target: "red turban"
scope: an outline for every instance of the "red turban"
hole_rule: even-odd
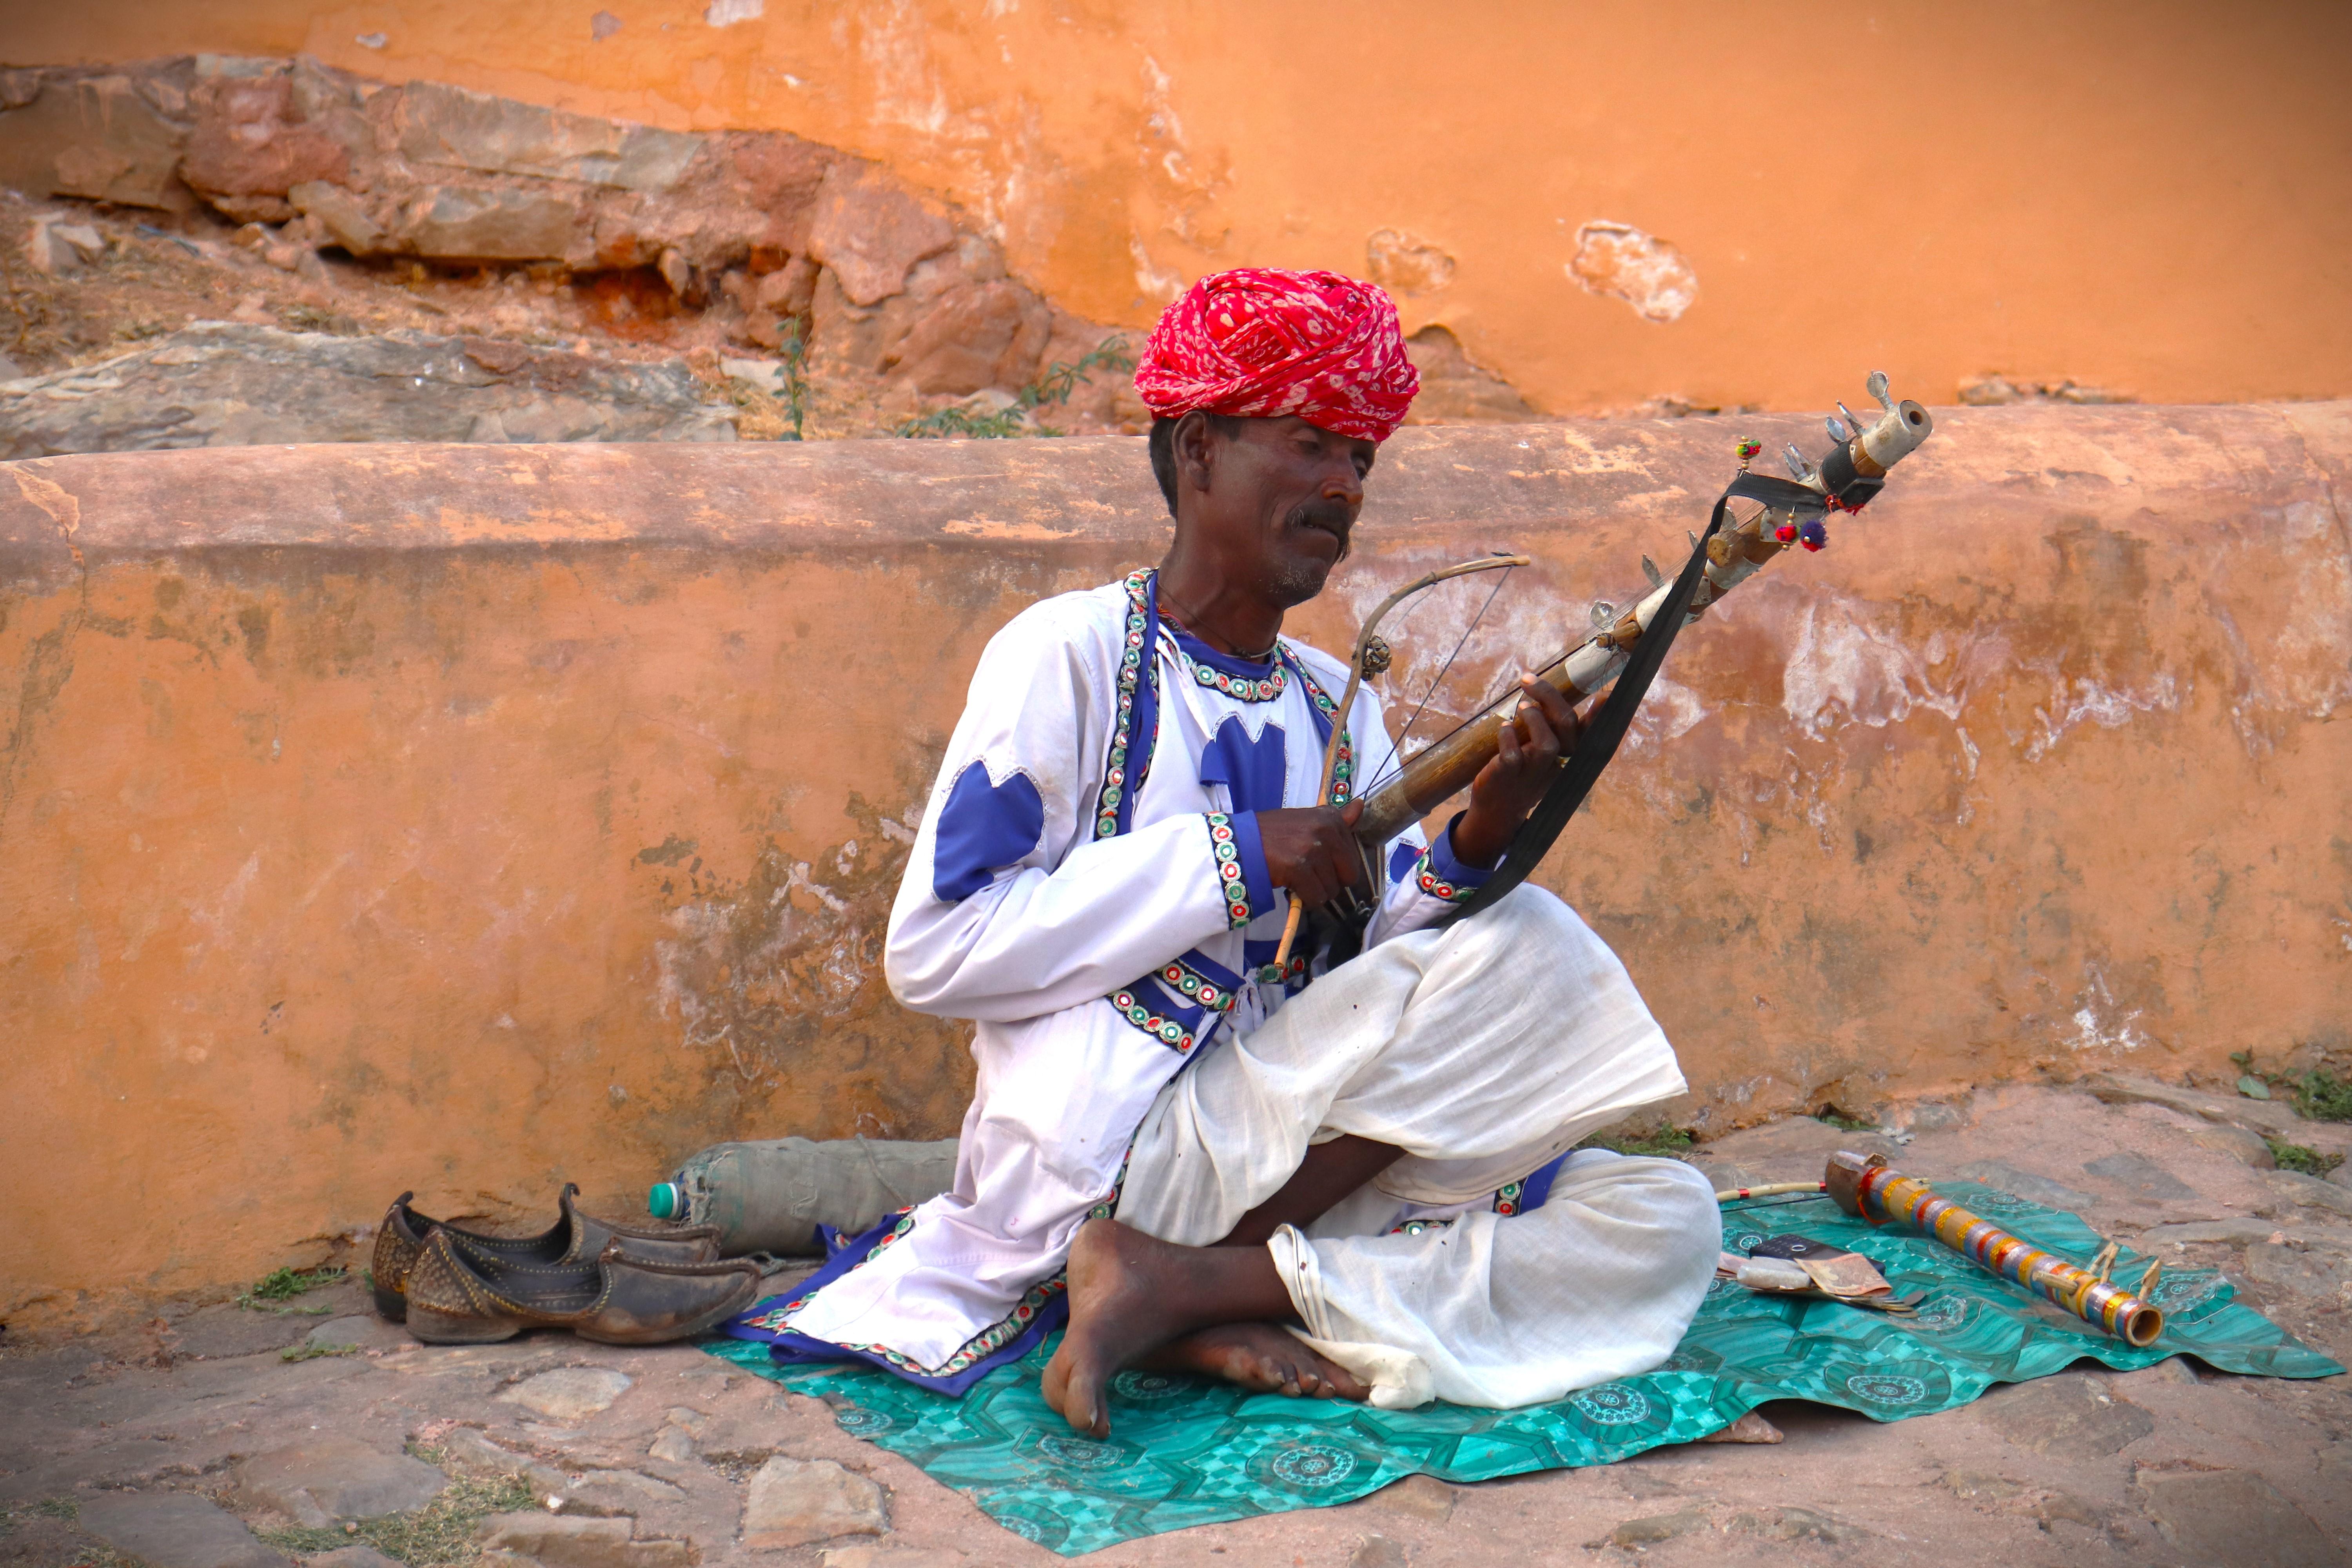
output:
[[[1397,310],[1383,289],[1332,272],[1243,268],[1203,277],[1166,310],[1147,342],[1134,381],[1140,397],[1157,417],[1171,418],[1196,410],[1245,417],[1298,416],[1321,428],[1351,438],[1382,441],[1400,425],[1420,384],[1407,354]]]

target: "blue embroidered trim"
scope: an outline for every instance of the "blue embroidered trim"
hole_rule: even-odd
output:
[[[1424,850],[1414,866],[1414,879],[1422,892],[1447,902],[1466,902],[1476,892],[1476,885],[1458,886],[1437,876],[1431,868],[1429,852]]]
[[[773,1297],[718,1330],[735,1338],[768,1341],[773,1359],[784,1362],[866,1361],[884,1366],[921,1385],[955,1394],[997,1364],[1025,1352],[1067,1318],[1066,1274],[1059,1272],[1029,1289],[1004,1317],[979,1332],[937,1367],[929,1367],[883,1344],[821,1342],[797,1332],[787,1321],[824,1287],[871,1261],[913,1229],[912,1210],[908,1208],[889,1216],[840,1252],[802,1284],[796,1296],[779,1303]],[[1118,1205],[1127,1171],[1124,1161],[1109,1194],[1087,1211],[1088,1219],[1111,1217]],[[874,1242],[862,1257],[851,1257],[857,1246]]]
[[[1279,945],[1278,942],[1244,939],[1244,973],[1254,981],[1264,984],[1304,983],[1309,965],[1307,955],[1302,952],[1294,952],[1285,970],[1278,971],[1272,961]]]
[[[1113,1005],[1133,1026],[1181,1055],[1187,1055],[1212,1036],[1218,1023],[1236,1005],[1240,979],[1194,950],[1109,996]]]
[[[1242,929],[1255,918],[1275,909],[1275,895],[1263,847],[1258,813],[1249,812],[1232,818],[1231,826],[1243,875],[1241,885],[1246,894],[1246,909],[1237,909],[1228,900],[1229,929]],[[1234,885],[1229,881],[1224,884],[1229,890]],[[1220,876],[1224,863],[1220,859]]]
[[[1505,1218],[1542,1207],[1559,1171],[1573,1152],[1572,1149],[1557,1156],[1521,1180],[1507,1184],[1498,1189],[1494,1201],[1494,1212]]]
[[[1559,1173],[1574,1151],[1570,1150],[1557,1156],[1526,1178],[1521,1184],[1524,1190],[1520,1206],[1523,1212],[1531,1211],[1543,1205]]]
[[[1328,744],[1338,712],[1338,702],[1326,693],[1302,663],[1286,645],[1281,651],[1282,659],[1296,672],[1309,697],[1316,715],[1319,738]],[[1343,804],[1350,798],[1353,758],[1351,735],[1343,729],[1333,769],[1332,805]]]
[[[1192,949],[1162,968],[1155,978],[1175,987],[1190,1000],[1221,1014],[1229,1011],[1235,1004],[1242,978]]]
[[[1412,1219],[1402,1222],[1391,1228],[1388,1235],[1418,1236],[1452,1226],[1454,1222],[1454,1218],[1438,1219]]]
[[[1457,858],[1453,849],[1453,834],[1462,814],[1458,814],[1420,856],[1409,872],[1423,892],[1449,902],[1466,902],[1492,874],[1492,870],[1470,866]]]
[[[1229,929],[1242,929],[1255,919],[1246,868],[1243,865],[1243,847],[1233,819],[1226,813],[1205,813],[1216,872],[1220,879],[1220,889],[1226,906]],[[1264,863],[1262,847],[1257,857],[1262,873]],[[1255,834],[1255,821],[1251,821],[1251,831]]]
[[[1206,1010],[1176,1005],[1150,980],[1141,979],[1110,995],[1110,1002],[1130,1024],[1181,1056],[1189,1054],[1205,1034],[1199,1028]]]
[[[1157,659],[1153,652],[1156,635],[1156,573],[1145,568],[1130,574],[1124,584],[1129,602],[1124,644],[1117,682],[1118,701],[1103,784],[1097,797],[1093,837],[1099,841],[1126,831],[1131,819],[1133,800],[1145,780],[1157,734]],[[1140,749],[1134,746],[1133,738],[1139,732],[1147,741]]]

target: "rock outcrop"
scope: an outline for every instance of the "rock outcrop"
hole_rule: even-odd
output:
[[[333,441],[723,441],[736,438],[733,408],[707,402],[703,384],[680,363],[625,363],[528,346],[507,340],[430,336],[411,332],[351,337],[218,322],[198,324],[111,358],[50,374],[0,384],[0,458],[19,458],[85,452]]]
[[[188,89],[194,80],[195,61],[180,60],[123,71],[66,68],[0,71],[0,184],[36,197],[68,196],[175,212],[194,206],[194,197],[178,174],[190,131]]]
[[[923,394],[962,397],[992,387],[1017,393],[1059,358],[1075,362],[1114,332],[1057,309],[1006,269],[1000,246],[962,212],[898,180],[879,164],[782,132],[682,132],[596,118],[424,81],[388,86],[312,61],[194,57],[100,72],[54,68],[0,74],[0,182],[36,198],[63,195],[168,210],[205,207],[236,223],[284,226],[247,236],[257,247],[583,274],[645,269],[657,274],[684,309],[718,313],[732,339],[774,350],[800,321],[800,341],[840,372],[873,375]],[[1099,426],[1139,419],[1141,408],[1108,382],[1082,395],[1080,411]]]

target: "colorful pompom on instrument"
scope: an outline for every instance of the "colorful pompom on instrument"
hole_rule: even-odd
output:
[[[1825,547],[1827,541],[1826,529],[1820,520],[1808,520],[1798,532],[1804,548],[1810,552],[1818,552]]]
[[[1799,539],[1799,530],[1793,522],[1785,522],[1775,528],[1774,534],[1775,539],[1783,544],[1794,542]]]

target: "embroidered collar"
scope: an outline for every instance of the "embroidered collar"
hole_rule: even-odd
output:
[[[1222,691],[1240,701],[1263,702],[1277,700],[1287,687],[1285,653],[1277,643],[1277,656],[1266,661],[1249,661],[1219,652],[1184,628],[1171,624],[1169,628],[1179,654],[1179,661],[1197,684]]]

